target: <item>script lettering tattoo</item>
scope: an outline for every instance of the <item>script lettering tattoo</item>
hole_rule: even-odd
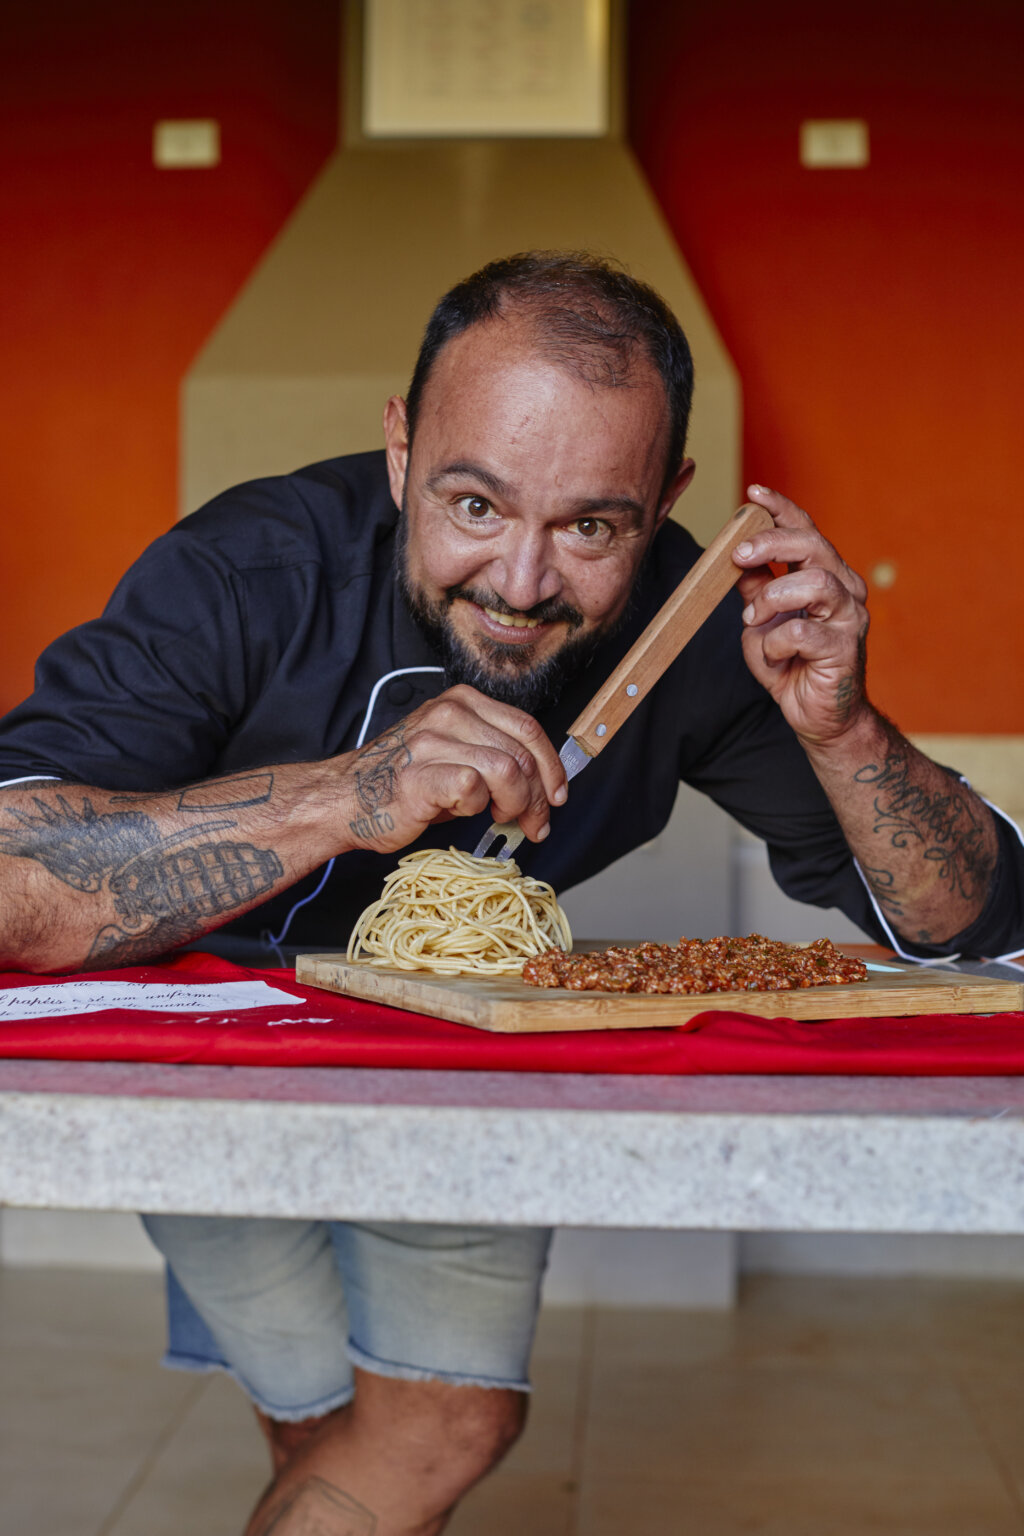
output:
[[[309,1477],[292,1495],[285,1504],[276,1509],[267,1523],[258,1528],[257,1536],[271,1536],[275,1532],[281,1536],[372,1536],[377,1529],[377,1518],[368,1508],[342,1490],[317,1477]]]
[[[886,755],[883,765],[867,764],[854,774],[854,781],[875,786],[877,792],[873,804],[875,816],[874,833],[888,837],[891,848],[902,850],[918,844],[922,859],[937,865],[940,881],[964,899],[973,899],[988,887],[995,861],[984,845],[984,829],[969,798],[951,779],[949,793],[937,793],[912,781],[910,762],[904,752],[895,750]]]
[[[895,878],[892,871],[875,866],[868,866],[862,863],[861,868],[873,894],[881,907],[893,917],[903,916],[904,908],[902,902],[894,890]]]
[[[85,893],[99,893],[105,888],[112,896],[120,924],[106,924],[99,930],[88,957],[116,964],[157,954],[192,937],[270,890],[285,871],[275,851],[214,836],[236,826],[230,819],[212,820],[163,837],[155,820],[139,811],[97,811],[90,796],[83,796],[78,810],[65,795],[57,795],[55,805],[33,796],[36,813],[8,807],[17,826],[0,828],[0,853],[36,860],[61,882]]]
[[[360,805],[370,818],[394,801],[397,791],[397,782],[400,771],[412,762],[412,755],[405,741],[404,726],[400,724],[360,750],[356,762],[356,794]]]

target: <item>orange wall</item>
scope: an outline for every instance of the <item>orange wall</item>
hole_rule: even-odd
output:
[[[178,385],[194,354],[336,141],[337,0],[181,0],[163,8],[147,0],[50,0],[46,5],[5,6],[0,68],[0,292],[3,369],[0,373],[0,501],[3,529],[3,603],[0,615],[0,711],[30,690],[33,658],[54,635],[97,612],[126,564],[176,517]],[[217,169],[158,171],[151,164],[151,129],[156,118],[200,116],[221,120],[222,162]]]
[[[908,730],[1024,732],[1024,628],[1018,620],[1017,574],[1024,565],[1024,522],[1019,513],[1024,385],[1024,7],[1019,0],[860,0],[855,12],[803,0],[728,0],[682,5],[676,0],[632,0],[632,141],[740,371],[744,391],[746,476],[781,488],[814,514],[848,558],[864,574],[882,558],[896,561],[899,576],[890,591],[873,592],[868,676],[877,701]],[[798,123],[820,117],[866,117],[873,159],[867,170],[803,170],[797,160]]]
[[[1022,638],[1013,615],[1024,540],[1014,504],[1024,363],[1024,89],[1024,8],[1018,1],[864,0],[845,26],[818,2],[631,0],[632,140],[740,370],[744,388],[746,472],[802,500],[862,571],[887,558],[900,569],[895,587],[872,595],[871,680],[877,698],[908,730],[1024,731]],[[126,563],[175,517],[178,384],[190,360],[330,150],[335,135],[336,0],[183,0],[165,13],[135,0],[54,0],[46,6],[9,6],[0,61],[0,280],[4,366],[0,379],[0,449],[4,598],[0,621],[0,710],[29,690],[33,656],[57,632],[97,611]],[[797,124],[807,116],[866,116],[874,155],[868,171],[804,172],[796,161]],[[214,171],[155,171],[149,160],[153,119],[197,115],[220,118],[225,158]]]

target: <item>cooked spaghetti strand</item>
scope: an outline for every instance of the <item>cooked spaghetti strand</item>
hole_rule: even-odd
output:
[[[496,975],[519,973],[525,960],[555,947],[571,950],[572,940],[568,923],[550,885],[521,873],[514,861],[474,857],[453,848],[420,850],[404,856],[385,881],[381,897],[362,912],[350,939],[347,958],[405,969],[425,969],[444,974],[474,973]]]

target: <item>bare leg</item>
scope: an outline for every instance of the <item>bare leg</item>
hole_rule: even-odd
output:
[[[262,1421],[271,1443],[276,1475],[252,1516],[245,1536],[437,1536],[458,1499],[492,1467],[512,1444],[525,1422],[526,1395],[515,1391],[402,1380],[375,1375],[356,1368],[356,1395],[351,1403],[319,1420],[297,1425]]]
[[[328,1414],[296,1421],[274,1420],[257,1408],[253,1410],[260,1428],[268,1444],[275,1478],[299,1448],[315,1435],[325,1423],[348,1411],[343,1406]]]

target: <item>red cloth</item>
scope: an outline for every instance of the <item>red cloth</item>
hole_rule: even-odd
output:
[[[641,1074],[705,1074],[728,1073],[879,1075],[1024,1075],[1024,1013],[800,1022],[712,1010],[700,1017],[697,1027],[517,1035],[496,1034],[299,985],[289,970],[247,970],[205,954],[189,953],[167,965],[90,974],[88,979],[175,983],[261,979],[294,995],[296,1003],[218,1017],[140,1011],[110,1011],[31,1022],[0,1023],[0,1057],[271,1066],[300,1065]],[[40,985],[46,977],[0,974],[0,988]],[[330,1023],[274,1023],[304,1013]]]

